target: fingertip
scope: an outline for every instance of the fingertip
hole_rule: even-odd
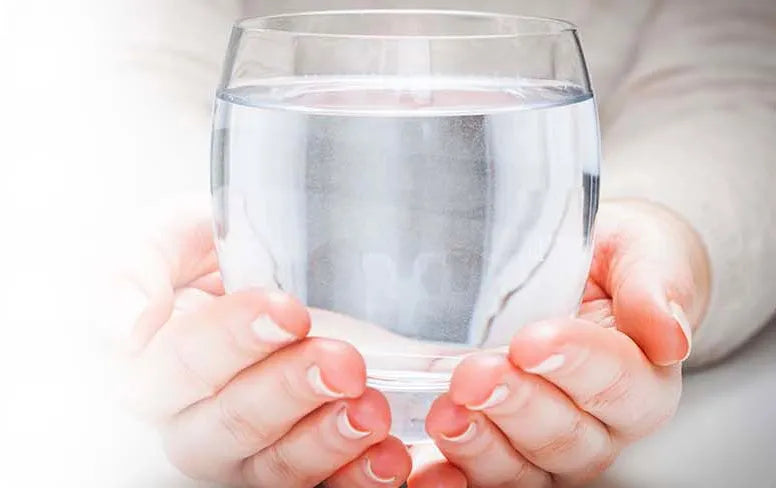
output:
[[[393,479],[397,481],[406,480],[412,469],[412,462],[408,451],[405,445],[396,437],[390,436],[368,449],[364,456],[365,460],[369,460],[369,467],[375,476],[379,479],[384,480]]]
[[[660,292],[652,292],[638,283],[628,282],[623,285],[614,302],[615,321],[617,329],[629,336],[639,347],[647,358],[654,364],[661,366],[673,365],[686,359],[691,349],[690,327],[679,306],[672,308]]]
[[[647,337],[640,341],[634,339],[650,362],[658,366],[672,366],[681,363],[689,357],[691,350],[691,344],[678,326],[671,323],[663,327],[664,334],[657,334],[653,337]]]
[[[356,398],[364,394],[366,387],[366,366],[363,358],[353,345],[338,340],[314,337],[309,339],[309,346],[312,354],[315,358],[315,363],[319,365],[323,381],[337,391],[350,398]]]
[[[341,468],[330,478],[326,481],[325,486],[333,488],[349,488],[355,486],[373,486],[398,487],[406,480],[412,469],[412,462],[408,450],[399,439],[390,436],[371,446],[360,456],[345,466]]]
[[[234,316],[233,308],[237,307],[238,313],[235,317],[242,325],[247,318],[252,322],[263,317],[267,318],[285,332],[298,340],[306,337],[310,330],[310,319],[307,310],[297,299],[286,293],[257,288],[252,288],[233,292],[227,295],[215,298],[214,307],[215,319],[219,318],[220,314],[227,313]]]
[[[458,469],[447,462],[441,461],[425,466],[412,475],[408,481],[408,488],[467,488],[468,484],[465,475]]]
[[[589,327],[590,323],[577,319],[564,319],[560,320],[544,321],[531,324],[519,331],[513,338],[510,344],[508,357],[511,363],[522,369],[543,361],[551,353],[561,348],[564,342],[574,341],[575,332],[581,327]]]
[[[311,322],[308,310],[298,299],[287,293],[274,290],[265,293],[267,312],[274,321],[284,328],[298,337],[304,337],[310,332]]]
[[[454,438],[465,432],[469,427],[472,421],[473,413],[464,407],[453,402],[449,394],[444,394],[437,398],[432,404],[426,418],[426,431],[431,438],[436,439]]]
[[[376,390],[370,388],[366,388],[362,395],[358,398],[347,401],[348,407],[348,415],[355,427],[360,430],[370,432],[380,440],[385,439],[388,435],[391,423],[391,415],[390,408],[387,401],[383,395]]]
[[[488,353],[473,355],[466,358],[456,367],[453,373],[449,390],[449,396],[453,403],[463,406],[470,405],[477,405],[483,403],[503,376],[510,369],[510,364],[505,355]]]

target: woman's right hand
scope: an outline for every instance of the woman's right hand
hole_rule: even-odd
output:
[[[179,213],[148,242],[138,261],[133,261],[111,292],[114,304],[137,304],[135,314],[119,306],[109,312],[117,322],[133,316],[122,363],[126,366],[128,398],[133,409],[159,426],[169,459],[188,476],[237,486],[258,487],[310,488],[323,481],[330,487],[400,487],[412,468],[406,448],[397,438],[389,437],[390,411],[382,394],[365,386],[365,363],[353,346],[334,340],[306,337],[311,326],[308,312],[300,303],[285,293],[255,289],[224,295],[218,271],[209,218],[198,216],[183,218]]]

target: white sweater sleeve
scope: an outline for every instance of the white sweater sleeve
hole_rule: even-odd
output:
[[[712,270],[711,300],[704,321],[695,337],[690,366],[718,360],[748,339],[768,321],[776,306],[776,196],[776,28],[776,4],[768,0],[687,0],[680,2],[662,2],[634,57],[632,67],[617,93],[603,106],[604,154],[603,197],[640,197],[664,204],[686,217],[701,235],[710,255]]]

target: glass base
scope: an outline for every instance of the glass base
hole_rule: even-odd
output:
[[[463,357],[406,355],[375,355],[365,354],[367,366],[367,385],[383,393],[389,404],[392,418],[391,434],[409,445],[414,445],[432,442],[425,430],[425,420],[433,402],[441,395],[449,390],[451,376],[454,368]]]

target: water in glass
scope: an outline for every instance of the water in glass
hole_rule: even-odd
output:
[[[567,82],[466,78],[338,77],[313,76],[264,79],[258,84],[223,90],[217,98],[213,142],[213,194],[220,265],[228,292],[254,286],[281,288],[297,296],[312,309],[313,335],[340,338],[356,345],[366,359],[369,385],[383,391],[391,404],[394,434],[409,443],[426,441],[423,422],[431,401],[448,387],[451,371],[461,358],[475,350],[504,348],[518,327],[538,319],[573,313],[579,302],[590,262],[591,226],[597,203],[599,149],[595,105],[590,92]]]

